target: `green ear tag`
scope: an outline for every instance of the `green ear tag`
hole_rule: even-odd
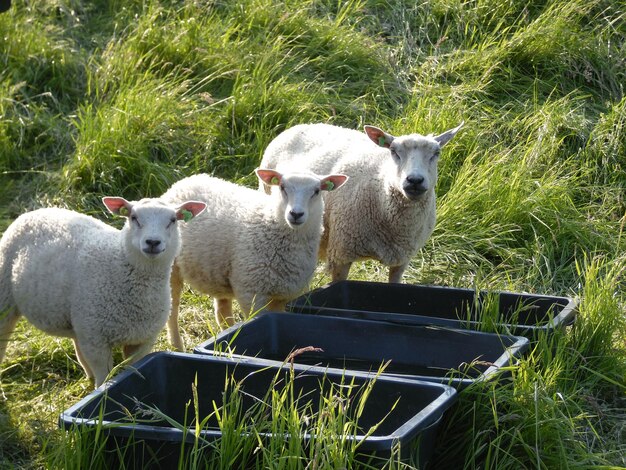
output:
[[[279,178],[275,176],[271,178],[270,183],[270,184],[274,185],[278,185],[279,183]]]
[[[378,140],[379,146],[384,147],[386,143],[386,138],[384,136],[380,136]]]
[[[118,213],[121,216],[128,216],[129,212],[127,207],[125,206],[123,206],[119,208]]]
[[[331,191],[335,188],[335,184],[331,181],[326,181],[325,184],[325,188],[327,191]]]
[[[193,213],[191,211],[184,209],[181,211],[183,215],[183,219],[185,222],[189,222],[193,217]]]

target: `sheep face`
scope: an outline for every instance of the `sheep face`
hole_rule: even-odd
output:
[[[112,197],[104,197],[103,201],[109,211],[115,214],[127,217],[126,227],[128,231],[127,236],[133,250],[151,259],[156,259],[169,254],[168,258],[172,258],[178,254],[180,244],[177,221],[182,219],[187,221],[199,214],[205,209],[206,203],[190,201],[177,206],[171,206],[157,199],[145,199],[131,203],[122,198]]]
[[[273,170],[257,169],[256,172],[258,176],[266,185],[278,187],[280,202],[280,209],[284,214],[285,220],[290,227],[294,228],[304,225],[310,219],[321,222],[323,210],[323,203],[321,199],[321,191],[330,191],[338,188],[346,182],[348,177],[344,175],[330,175],[321,177],[311,173],[288,173],[282,174]]]
[[[365,126],[365,132],[376,144],[389,150],[397,169],[393,184],[408,200],[417,201],[425,194],[433,191],[437,180],[437,168],[441,147],[451,140],[461,127],[463,123],[457,127],[437,136],[414,134],[396,137],[372,126]]]
[[[395,185],[404,195],[407,199],[417,200],[424,194],[433,188],[437,179],[437,167],[440,148],[438,144],[422,136],[415,135],[405,136],[394,139],[389,148],[392,157],[397,169],[397,180]]]
[[[174,209],[166,206],[154,206],[150,204],[136,204],[130,211],[127,223],[129,225],[133,247],[137,250],[139,250],[146,256],[150,258],[156,258],[165,253],[168,249],[177,252],[179,244],[178,233],[176,222],[178,220]]]

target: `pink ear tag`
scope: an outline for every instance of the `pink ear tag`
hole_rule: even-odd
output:
[[[121,206],[118,211],[118,214],[121,216],[128,216],[129,212],[127,207],[125,206]]]
[[[279,178],[275,176],[271,178],[270,183],[270,184],[274,185],[278,185],[279,183]]]

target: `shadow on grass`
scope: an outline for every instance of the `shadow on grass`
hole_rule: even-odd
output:
[[[32,451],[26,443],[22,432],[18,424],[12,414],[7,402],[6,397],[0,396],[0,469],[19,468],[23,468],[34,459]],[[0,387],[0,392],[3,396],[4,394]]]
[[[68,351],[72,343],[51,341],[52,338],[31,330],[29,325],[20,322],[11,340],[15,345],[10,346],[5,359],[0,366],[0,470],[7,468],[38,468],[42,457],[42,450],[49,446],[55,446],[58,442],[57,423],[58,415],[65,407],[89,391],[83,372]]]

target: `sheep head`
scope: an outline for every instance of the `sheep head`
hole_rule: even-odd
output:
[[[342,175],[335,175],[319,176],[312,173],[281,173],[275,170],[263,169],[257,169],[256,173],[260,180],[269,186],[274,186],[279,188],[281,201],[280,206],[288,225],[293,228],[304,225],[308,219],[314,217],[314,220],[321,221],[323,209],[323,203],[321,199],[321,191],[332,191],[342,186],[349,177]]]
[[[441,148],[453,138],[463,125],[462,124],[441,134],[436,136],[431,135],[411,134],[396,137],[374,126],[365,126],[364,130],[370,139],[379,146],[388,149],[395,165],[396,169],[395,179],[392,183],[406,198],[412,201],[417,201],[425,194],[433,191],[437,180],[437,166]]]
[[[143,199],[137,202],[130,202],[120,197],[104,197],[102,201],[109,211],[113,214],[122,216],[127,218],[125,229],[129,231],[127,236],[133,249],[149,258],[156,259],[170,252],[172,260],[178,252],[180,243],[177,222],[179,220],[189,221],[206,209],[206,203],[196,201],[188,201],[177,206],[169,205],[158,199]]]

